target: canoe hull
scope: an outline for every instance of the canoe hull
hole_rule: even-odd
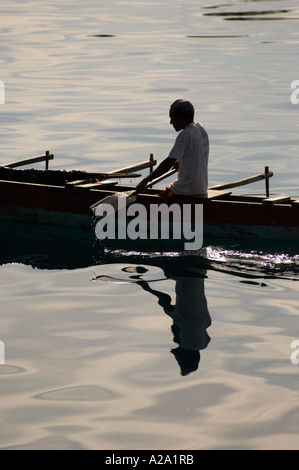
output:
[[[262,239],[299,241],[299,206],[290,204],[278,204],[272,205],[262,204],[258,199],[245,202],[240,197],[235,199],[231,198],[216,200],[201,200],[197,198],[185,197],[172,199],[168,198],[158,198],[154,192],[137,197],[136,203],[142,204],[148,211],[152,204],[164,203],[169,206],[175,202],[182,207],[187,204],[194,208],[196,204],[203,204],[203,237],[221,237],[237,239]],[[0,185],[0,219],[4,220],[49,225],[94,229],[96,221],[90,206],[106,196],[112,194],[112,189],[83,191],[78,188],[71,190],[67,189],[63,186],[54,186],[1,180]]]

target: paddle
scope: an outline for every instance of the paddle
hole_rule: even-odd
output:
[[[265,179],[268,183],[268,179],[273,176],[273,172],[269,171],[268,167],[265,167],[265,172],[263,173],[246,178],[228,183],[220,185],[213,186],[208,188],[210,190],[214,190],[218,191],[230,188],[238,187],[244,185],[256,182]],[[99,201],[91,206],[91,209],[94,210],[101,204],[109,204],[113,206],[116,211],[118,207],[118,197],[126,197],[126,207],[134,203],[138,194],[135,189],[131,191],[115,193]],[[174,174],[178,170],[174,169],[148,183],[145,188],[145,189],[149,188],[160,181]]]
[[[107,196],[91,206],[91,209],[94,211],[99,205],[106,204],[113,206],[114,210],[118,210],[118,197],[126,198],[126,205],[127,207],[135,202],[138,194],[137,190],[130,190],[132,191],[117,192],[112,195]],[[146,190],[151,187],[157,183],[169,177],[178,171],[174,169],[157,178],[148,183],[145,187]]]

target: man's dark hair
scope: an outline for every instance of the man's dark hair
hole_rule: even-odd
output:
[[[191,102],[187,100],[183,99],[177,99],[170,107],[171,111],[177,115],[193,119],[194,117],[194,108]]]

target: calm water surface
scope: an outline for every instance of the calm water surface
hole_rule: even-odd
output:
[[[207,245],[207,249],[189,257],[171,253],[165,255],[108,250],[94,244],[93,234],[85,235],[1,223],[0,278],[2,287],[0,339],[5,345],[5,364],[1,364],[0,449],[299,449],[298,398],[299,365],[291,363],[291,342],[299,338],[298,315],[298,247],[263,247],[263,251],[217,241]],[[155,2],[121,1],[59,1],[43,2],[14,0],[1,3],[0,54],[0,78],[5,84],[5,104],[0,104],[1,163],[37,155],[48,149],[56,155],[51,168],[109,171],[147,159],[152,152],[159,161],[167,155],[175,136],[168,117],[169,104],[181,96],[194,102],[198,119],[204,123],[210,135],[211,146],[209,179],[211,185],[260,173],[266,164],[275,172],[270,184],[271,192],[298,196],[298,105],[291,104],[291,81],[298,80],[299,12],[298,1],[163,1]],[[180,324],[186,341],[196,340],[189,334],[197,330],[201,356],[197,370],[191,372],[195,359],[175,357],[178,332],[169,313],[176,305],[176,293],[182,305],[192,306],[199,311],[195,328]],[[263,186],[258,183],[239,192],[264,192]]]

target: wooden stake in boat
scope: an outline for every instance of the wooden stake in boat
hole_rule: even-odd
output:
[[[154,162],[154,158],[152,152],[150,155],[150,162]],[[151,166],[149,170],[150,173],[154,172],[153,171],[153,167]]]
[[[269,196],[269,176],[268,178],[269,172],[269,168],[267,165],[265,168],[265,181],[266,195],[267,199]]]

